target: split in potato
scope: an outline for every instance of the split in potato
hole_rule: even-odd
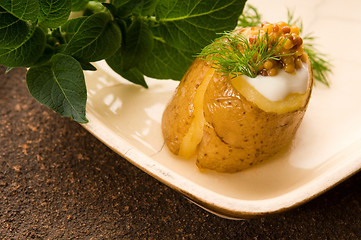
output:
[[[236,172],[251,166],[268,158],[280,151],[292,141],[305,113],[313,85],[312,67],[306,54],[302,52],[302,40],[298,35],[297,27],[281,23],[275,24],[268,24],[255,28],[247,28],[234,31],[232,35],[240,35],[247,41],[248,47],[238,44],[234,50],[242,52],[237,54],[242,54],[247,51],[247,47],[254,49],[267,40],[267,46],[270,50],[270,44],[274,44],[275,54],[257,65],[249,65],[256,77],[265,80],[276,77],[283,71],[287,72],[287,83],[296,80],[295,76],[301,72],[300,68],[304,68],[307,73],[304,80],[306,85],[302,91],[289,91],[282,99],[270,100],[263,91],[269,92],[269,89],[262,89],[253,84],[249,76],[237,71],[227,72],[226,60],[229,61],[227,53],[222,55],[203,56],[196,59],[190,67],[180,83],[172,99],[164,111],[162,122],[162,129],[165,142],[172,153],[187,158],[196,156],[198,168],[210,169],[222,172]],[[223,46],[230,39],[221,39]],[[288,91],[289,86],[280,86]],[[237,67],[242,69],[243,65]]]

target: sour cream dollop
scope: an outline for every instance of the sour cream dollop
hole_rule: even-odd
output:
[[[243,76],[246,81],[265,97],[271,101],[279,101],[284,99],[288,95],[294,93],[298,93],[302,94],[306,92],[308,87],[308,66],[306,63],[302,63],[302,67],[295,72],[295,74],[291,74],[284,71],[285,70],[280,70],[276,76],[265,76],[259,75],[255,78],[251,78],[246,76]]]

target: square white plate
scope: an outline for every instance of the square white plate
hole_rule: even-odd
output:
[[[147,79],[149,90],[128,83],[116,74],[102,62],[97,63],[98,72],[86,72],[86,78],[88,91],[87,116],[89,123],[83,125],[87,130],[129,161],[155,178],[180,192],[201,206],[217,214],[231,218],[242,218],[282,211],[298,205],[320,194],[358,171],[361,167],[361,79],[360,75],[361,31],[361,1],[344,1],[341,6],[339,1],[271,1],[247,1],[256,7],[267,21],[287,21],[287,9],[293,10],[295,15],[303,19],[305,33],[312,32],[317,36],[318,48],[329,56],[334,66],[333,73],[329,78],[331,82],[330,89],[318,83],[313,92],[308,110],[290,150],[247,170],[233,174],[224,174],[213,172],[200,172],[197,168],[194,160],[185,160],[172,155],[163,144],[160,124],[163,111],[178,84],[176,81]]]

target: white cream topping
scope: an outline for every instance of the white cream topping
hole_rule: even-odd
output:
[[[282,100],[288,95],[292,93],[305,93],[307,89],[308,85],[308,65],[305,63],[303,63],[301,68],[297,70],[295,74],[291,74],[284,71],[285,70],[280,70],[276,76],[265,76],[259,75],[255,78],[251,78],[246,76],[243,76],[246,81],[265,97],[271,101],[277,101]]]

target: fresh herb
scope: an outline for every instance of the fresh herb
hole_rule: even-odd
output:
[[[242,14],[239,18],[238,25],[238,27],[242,27],[243,28],[248,27],[259,26],[261,23],[261,15],[258,11],[253,5],[247,4],[246,5]]]
[[[329,87],[328,77],[332,72],[332,65],[328,59],[327,60],[327,55],[321,52],[315,47],[316,39],[312,33],[308,33],[303,36],[303,44],[304,50],[308,55],[310,59],[313,69],[314,79]],[[254,27],[260,25],[262,17],[261,15],[255,7],[249,4],[247,4],[239,20],[238,27]],[[298,26],[300,30],[300,34],[304,33],[303,32],[303,23],[301,18],[295,18],[294,13],[288,10],[288,24],[292,25],[293,24]]]
[[[316,39],[312,32],[307,34],[303,36],[303,43],[304,51],[308,54],[313,70],[314,78],[318,81],[329,87],[329,83],[327,79],[328,75],[332,73],[332,65],[327,58],[326,54],[320,52],[315,46],[315,41]],[[288,10],[288,24],[293,25],[291,24],[298,25],[300,30],[300,34],[304,33],[303,32],[303,23],[301,18],[294,18],[294,13]]]
[[[285,56],[289,54],[281,54],[282,47],[288,38],[282,38],[279,36],[273,40],[270,39],[268,32],[262,34],[258,34],[254,42],[250,43],[247,37],[243,34],[231,33],[228,32],[203,49],[199,56],[213,62],[216,69],[221,72],[227,75],[245,75],[254,78],[258,75],[258,70],[263,63],[268,60],[280,60],[282,56]]]
[[[0,0],[0,64],[8,67],[8,71],[16,67],[29,67],[26,79],[29,90],[35,99],[64,116],[70,117],[81,123],[87,122],[85,108],[87,96],[83,70],[97,70],[91,63],[104,59],[114,71],[135,84],[147,87],[144,76],[155,78],[180,80],[185,72],[193,61],[195,54],[217,37],[217,33],[229,31],[238,26],[246,27],[260,25],[261,16],[255,7],[248,5],[243,15],[241,15],[246,0],[201,0],[195,1],[167,0],[20,0],[15,1]],[[326,77],[331,71],[331,67],[324,54],[320,54],[314,46],[312,35],[305,35],[304,40],[304,47],[310,58],[313,66],[315,79],[328,85]],[[224,70],[234,67],[239,73],[246,72],[252,76],[261,62],[270,57],[270,53],[278,50],[266,48],[261,44],[264,54],[251,59],[251,52],[240,61],[247,62],[246,67],[236,66],[223,66]],[[262,44],[270,39],[259,39]],[[241,43],[245,43],[244,39],[235,39]],[[238,52],[234,58],[240,58]],[[289,20],[293,22],[292,13]],[[225,35],[231,39],[235,36]],[[297,18],[298,23],[303,23]]]
[[[312,44],[314,37],[307,35],[307,40],[303,45],[304,47],[304,51],[308,54],[313,70],[313,77],[318,81],[326,85],[327,86],[329,86],[328,77],[332,72],[332,65],[328,59],[327,60],[327,55],[323,53],[322,52],[321,54],[317,48],[316,49],[314,44]]]
[[[10,69],[17,67],[25,67],[29,68],[26,79],[29,90],[35,99],[64,116],[70,117],[79,122],[83,123],[87,122],[85,108],[87,96],[83,70],[97,70],[91,63],[104,59],[114,71],[134,83],[147,87],[144,75],[152,78],[180,80],[192,61],[195,54],[217,37],[216,33],[234,29],[243,10],[245,0],[203,0],[193,1],[171,0],[112,0],[108,1],[98,0],[20,0],[14,1],[0,0],[0,64],[6,66]],[[76,15],[70,15],[72,11],[76,11]]]

